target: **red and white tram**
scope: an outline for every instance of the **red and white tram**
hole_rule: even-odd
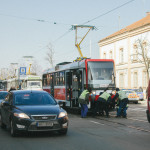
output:
[[[115,78],[114,71],[115,73],[114,65],[114,61],[111,59],[85,59],[80,61],[74,62],[62,62],[64,63],[57,64],[55,68],[46,70],[43,74],[42,81],[43,86],[43,90],[44,90],[50,93],[56,100],[65,102],[65,105],[69,107],[79,107],[78,100],[79,95],[80,95],[85,88],[91,87],[94,96],[99,95],[99,93],[103,91],[104,91],[107,87],[109,92],[110,92],[115,89]],[[89,104],[89,108],[91,107]]]

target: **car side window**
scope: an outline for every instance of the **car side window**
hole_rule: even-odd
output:
[[[13,102],[13,95],[11,93],[9,96],[9,104],[12,104]]]

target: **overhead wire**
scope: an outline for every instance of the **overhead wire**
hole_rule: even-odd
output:
[[[66,25],[70,25],[72,24],[58,22],[54,21],[50,21],[42,19],[38,19],[32,18],[23,17],[19,16],[11,15],[0,13],[0,16],[3,16],[15,18],[25,20],[29,20],[34,21],[41,22],[45,23],[43,22],[48,23],[54,24],[57,25],[55,24]]]
[[[46,20],[41,19],[29,18],[17,16],[12,15],[8,15],[0,13],[1,16],[13,17],[14,18],[27,20],[31,20],[40,22],[44,22],[54,24],[61,24],[66,25],[70,25],[72,24],[62,23],[54,22]],[[136,0],[131,0],[127,2],[112,9],[94,18],[83,23],[84,24],[86,24],[95,20],[99,18],[112,12],[130,3]],[[69,30],[61,35],[61,36],[54,40],[54,42],[56,42],[65,36],[72,31],[70,28]],[[38,50],[35,52],[38,52],[42,50],[42,49]],[[92,44],[92,45],[96,43],[95,42],[93,43]]]
[[[95,20],[101,17],[110,13],[110,12],[114,12],[113,11],[118,9],[136,0],[131,0],[127,2],[112,9],[94,18],[83,23],[84,24],[86,24]]]

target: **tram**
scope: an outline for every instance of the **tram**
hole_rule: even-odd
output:
[[[0,91],[3,91],[4,89],[3,82],[4,81],[0,80]]]
[[[50,93],[56,100],[60,101],[65,102],[64,105],[68,107],[80,107],[78,101],[78,99],[80,95],[85,88],[91,87],[93,93],[92,97],[98,95],[107,88],[109,93],[110,92],[115,89],[115,74],[114,61],[111,59],[83,59],[83,60],[75,62],[66,62],[60,63],[55,66],[55,68],[49,69],[44,72],[42,78],[42,82],[43,90],[44,90]],[[88,108],[91,108],[91,104],[89,104]]]
[[[3,81],[4,90],[6,91],[10,91],[8,90],[12,87],[15,87],[16,89],[27,90],[42,90],[42,80],[40,76],[32,75],[27,75],[25,76],[18,78],[20,79],[16,78],[13,78],[6,80]]]

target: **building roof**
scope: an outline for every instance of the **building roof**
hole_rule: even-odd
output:
[[[143,26],[150,24],[150,12],[147,12],[147,16],[136,22],[118,31],[110,35],[99,41],[100,42],[104,41],[111,38],[124,33],[127,32],[129,32]]]

